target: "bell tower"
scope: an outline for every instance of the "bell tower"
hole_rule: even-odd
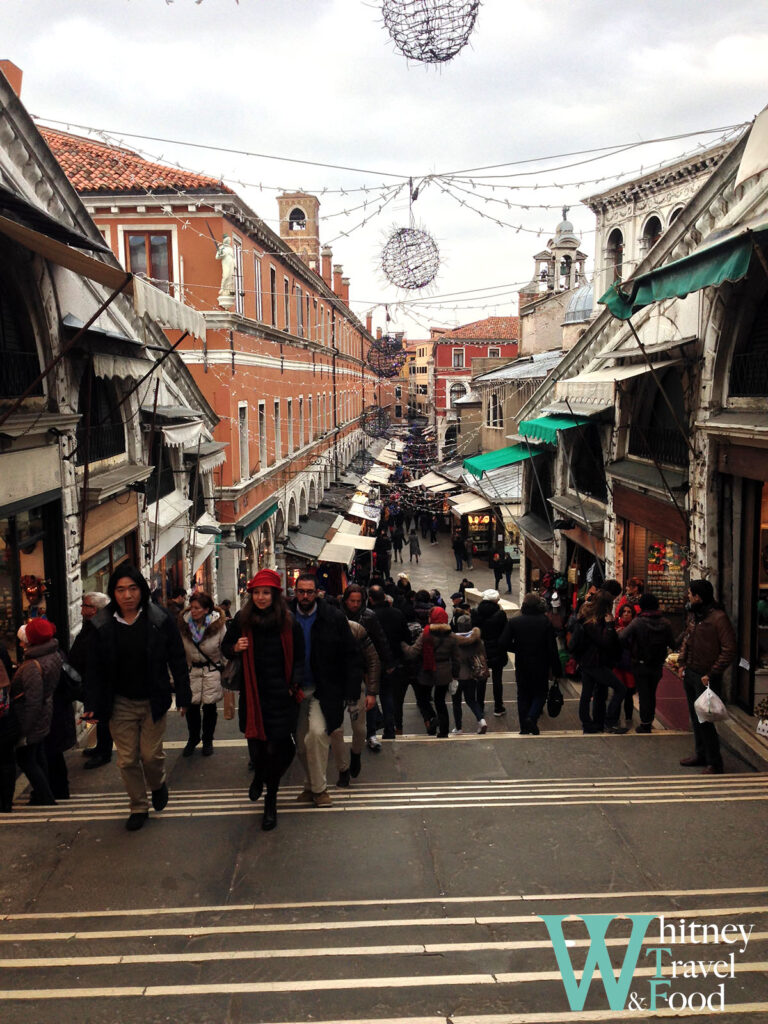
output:
[[[320,202],[317,197],[306,193],[297,192],[282,194],[277,197],[279,212],[279,235],[304,261],[312,269],[319,273],[320,267],[319,211]]]

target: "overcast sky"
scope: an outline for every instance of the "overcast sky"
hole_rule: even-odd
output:
[[[376,0],[155,0],[1,0],[0,53],[24,69],[23,98],[29,111],[43,120],[107,130],[144,155],[228,180],[261,217],[277,229],[276,190],[321,190],[321,234],[350,278],[352,307],[360,315],[375,305],[374,324],[384,325],[384,303],[390,303],[393,328],[406,328],[409,337],[425,336],[427,324],[451,325],[514,312],[513,290],[532,276],[532,255],[548,242],[565,203],[583,239],[582,249],[592,257],[594,218],[578,201],[625,177],[718,139],[714,134],[651,145],[599,160],[559,155],[749,122],[768,102],[765,55],[768,50],[768,4],[759,0],[640,0],[634,4],[600,0],[483,0],[469,47],[439,69],[406,61],[392,46]],[[414,219],[436,237],[443,258],[440,275],[418,305],[395,306],[405,296],[387,284],[380,270],[380,250],[393,228],[408,225],[407,189],[375,217],[382,188],[433,175],[522,161],[534,162],[467,175],[473,181],[450,181],[451,198],[434,179],[427,182],[413,208]],[[355,168],[345,171],[127,137],[128,133]],[[500,286],[485,296],[446,297],[452,292]],[[518,171],[526,176],[489,178]]]

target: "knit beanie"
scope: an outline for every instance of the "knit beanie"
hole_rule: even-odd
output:
[[[45,643],[53,638],[56,633],[56,628],[54,624],[45,618],[32,618],[26,624],[26,629],[27,641],[30,646],[36,646]]]
[[[483,592],[482,596],[483,600],[488,601],[495,603],[498,603],[500,599],[500,596],[498,591],[494,589],[488,589]]]

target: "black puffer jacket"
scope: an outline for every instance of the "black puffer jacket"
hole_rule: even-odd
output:
[[[163,717],[171,706],[173,695],[169,670],[174,682],[177,708],[187,708],[191,701],[189,677],[183,644],[175,622],[168,613],[151,601],[143,606],[142,614],[148,615],[149,627],[147,649],[147,676],[151,686],[150,704],[154,722]],[[112,681],[116,674],[117,642],[116,635],[117,625],[111,603],[97,613],[91,621],[93,627],[87,659],[85,683],[85,707],[104,722],[111,718],[114,699]]]
[[[560,677],[561,667],[555,632],[542,606],[538,611],[528,611],[524,608],[521,614],[509,620],[504,636],[504,643],[507,649],[514,653],[517,680],[539,690],[547,687],[549,676]]]
[[[254,666],[265,733],[268,740],[284,739],[296,732],[299,705],[290,692],[285,676],[285,667],[282,640],[273,615],[257,617],[256,624],[250,632],[254,659]],[[293,660],[292,686],[301,686],[305,654],[303,632],[292,616]],[[241,610],[228,625],[220,650],[226,658],[240,657],[234,653],[234,646],[243,634],[243,613]],[[247,692],[244,684],[240,691],[238,718],[240,732],[245,732],[247,717]]]
[[[494,601],[482,600],[472,614],[472,624],[480,629],[481,636],[485,645],[487,661],[490,668],[501,667],[507,664],[508,658],[503,639],[508,620],[502,608]]]

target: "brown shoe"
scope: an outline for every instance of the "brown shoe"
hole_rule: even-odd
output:
[[[723,767],[717,768],[711,765],[707,765],[700,774],[723,774]]]
[[[313,803],[313,795],[311,791],[306,790],[302,790],[296,797],[296,802],[302,803],[309,804]]]
[[[332,801],[327,791],[317,794],[313,794],[313,799],[315,806],[319,808],[332,806]]]
[[[679,762],[681,766],[690,767],[702,767],[706,766],[706,762],[696,756],[688,756],[690,757],[682,758]]]

